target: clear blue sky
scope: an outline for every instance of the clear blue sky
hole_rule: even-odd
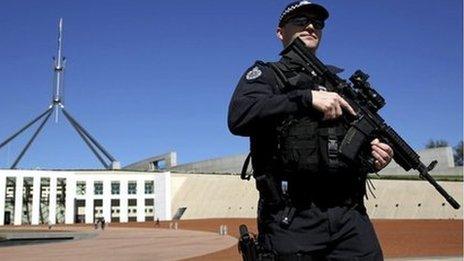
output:
[[[57,23],[60,16],[64,18],[64,53],[68,60],[65,78],[65,105],[68,111],[124,165],[150,156],[177,150],[179,163],[243,153],[248,150],[248,139],[233,136],[228,132],[226,121],[229,100],[239,78],[255,60],[277,60],[281,45],[274,35],[277,19],[287,1],[113,1],[25,1],[3,0],[0,9],[0,140],[4,139],[41,112],[50,104],[52,88],[52,57],[56,53]],[[411,0],[368,1],[364,0],[326,0],[317,2],[326,6],[331,15],[327,23],[322,44],[318,54],[323,61],[346,68],[345,78],[359,67],[371,75],[371,82],[387,101],[387,105],[380,113],[415,149],[422,149],[429,139],[443,139],[454,145],[463,138],[462,0],[427,1]],[[24,168],[100,168],[99,163],[61,115],[59,123],[49,122],[20,164]],[[9,166],[33,132],[29,132],[0,151],[0,168]]]

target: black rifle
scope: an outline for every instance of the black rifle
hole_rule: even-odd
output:
[[[239,226],[239,228],[240,236],[238,246],[239,253],[241,253],[243,260],[244,261],[253,261],[258,260],[257,246],[253,236],[252,237],[249,233],[246,225],[243,224]]]
[[[440,193],[453,208],[459,209],[460,205],[441,187],[429,173],[437,164],[436,160],[431,163],[428,167],[421,161],[419,156],[396,132],[393,128],[386,124],[384,119],[377,113],[385,104],[383,97],[372,88],[367,80],[369,76],[361,71],[357,71],[349,78],[351,84],[340,78],[329,70],[306,46],[302,40],[297,38],[282,52],[303,66],[306,71],[316,77],[320,77],[325,80],[328,86],[324,86],[330,91],[335,92],[345,99],[356,112],[356,116],[350,117],[350,115],[344,114],[344,120],[349,125],[349,129],[338,149],[340,155],[346,160],[354,164],[359,164],[372,171],[373,169],[373,157],[367,152],[371,139],[378,138],[387,143],[391,146],[394,152],[394,160],[406,171],[413,169],[417,170],[421,178],[426,180],[434,186],[436,190]]]

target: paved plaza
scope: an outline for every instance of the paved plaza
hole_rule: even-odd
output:
[[[179,220],[175,226],[173,222],[162,222],[158,225],[154,222],[141,222],[119,223],[110,224],[104,231],[87,225],[55,226],[50,230],[45,226],[6,226],[0,229],[0,237],[9,234],[20,234],[24,235],[57,233],[55,235],[67,235],[71,234],[80,239],[55,243],[31,245],[0,247],[0,260],[148,260],[182,260],[197,261],[212,260],[241,261],[237,248],[238,226],[245,223],[252,233],[256,232],[256,219],[202,219],[200,220]],[[381,242],[386,260],[391,261],[457,261],[463,260],[463,225],[462,220],[373,220],[374,226]],[[220,226],[227,226],[227,235],[219,235]],[[176,227],[179,229],[169,229]]]
[[[109,227],[104,230],[97,230],[97,235],[91,238],[57,243],[17,246],[0,247],[0,260],[103,260],[178,260],[196,256],[200,256],[234,246],[237,242],[236,238],[229,236],[221,236],[217,233],[198,231],[151,228],[131,228]],[[92,232],[93,228],[89,227],[69,227],[68,229],[77,233],[86,232]]]

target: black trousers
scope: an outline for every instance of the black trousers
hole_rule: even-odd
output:
[[[261,200],[258,207],[258,227],[259,233],[258,240],[265,252],[269,253],[268,258],[263,258],[263,260],[357,260],[375,261],[383,260],[382,250],[372,225],[367,214],[355,206],[336,206],[325,208],[314,206],[302,209],[296,209],[294,216],[289,226],[282,226],[281,221],[285,214],[282,208],[276,209],[267,207]]]

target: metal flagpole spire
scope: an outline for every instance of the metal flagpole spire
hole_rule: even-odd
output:
[[[63,55],[63,19],[60,17],[58,25],[58,44],[57,55],[54,59],[54,82],[53,91],[52,106],[55,107],[55,122],[58,122],[59,109],[63,104],[62,96],[64,85],[64,70],[66,61]]]
[[[64,110],[63,98],[64,82],[64,73],[66,60],[63,54],[63,19],[60,17],[58,25],[58,46],[57,55],[54,59],[54,76],[52,102],[47,110],[12,135],[4,141],[0,143],[0,149],[17,137],[17,136],[43,118],[43,120],[26,145],[22,150],[10,168],[14,170],[20,161],[32,144],[35,139],[43,128],[53,112],[55,112],[55,121],[58,122],[58,115],[60,110],[64,113],[65,117],[71,124],[71,125],[77,132],[82,139],[106,169],[119,169],[121,164],[112,156],[97,142],[95,138],[90,135],[71,115]]]

